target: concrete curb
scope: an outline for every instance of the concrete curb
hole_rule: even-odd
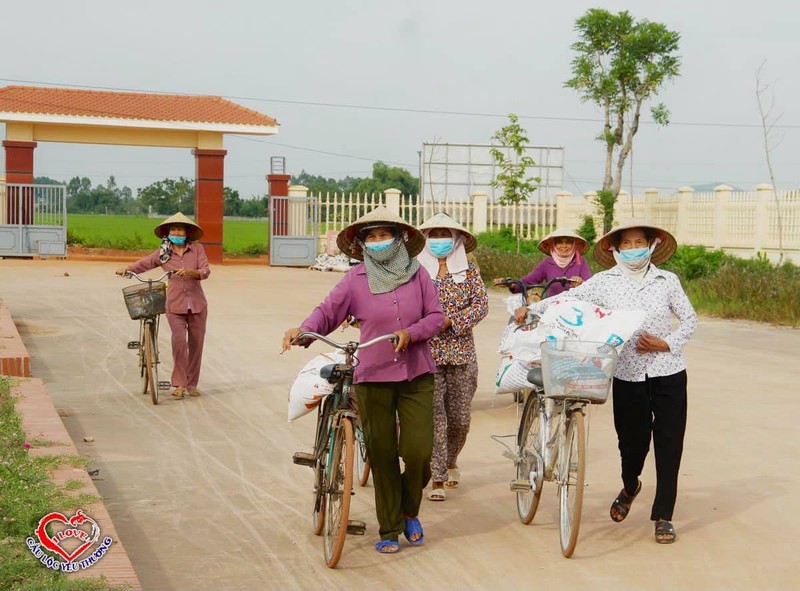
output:
[[[42,381],[36,378],[20,377],[18,383],[12,386],[12,393],[17,396],[16,409],[21,418],[23,428],[29,441],[49,442],[48,446],[34,446],[29,449],[30,455],[43,456],[65,456],[80,457]],[[106,507],[88,472],[82,468],[74,468],[66,463],[52,472],[52,479],[57,484],[65,484],[68,480],[79,481],[84,485],[76,490],[76,494],[84,493],[97,496],[101,501],[82,508],[86,514],[95,520],[100,527],[101,537],[110,536],[114,542],[101,560],[89,568],[66,575],[70,577],[89,577],[104,576],[110,585],[127,585],[132,591],[141,590],[141,586],[132,564],[119,537]],[[0,301],[0,331],[0,335],[6,335],[11,318],[7,308]],[[29,366],[29,356],[15,327],[14,332]],[[15,350],[20,349],[15,342]]]

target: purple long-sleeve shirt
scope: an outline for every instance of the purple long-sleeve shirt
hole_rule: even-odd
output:
[[[210,271],[208,260],[202,244],[194,242],[187,245],[186,249],[182,256],[173,251],[169,260],[162,264],[159,258],[161,251],[157,250],[129,265],[129,269],[138,274],[161,266],[164,271],[176,271],[182,268],[199,271],[200,279],[184,276],[172,275],[168,281],[166,308],[169,313],[178,314],[199,313],[206,309],[207,303],[200,281],[209,277]]]
[[[574,276],[579,276],[584,280],[588,280],[592,275],[591,270],[585,258],[581,257],[579,265],[576,263],[574,257],[566,268],[559,267],[552,257],[547,256],[535,267],[533,271],[521,279],[524,284],[529,285],[546,283],[546,282],[559,277],[565,277],[570,278]],[[570,288],[571,285],[563,286],[559,283],[554,283],[548,291],[547,296],[554,296]],[[515,286],[512,286],[512,291],[516,292],[520,290]]]
[[[365,342],[379,336],[407,329],[411,342],[405,351],[396,353],[390,341],[382,342],[358,352],[359,363],[355,370],[354,383],[373,382],[393,382],[408,381],[427,373],[435,373],[436,369],[432,356],[428,340],[439,331],[444,321],[444,316],[435,286],[426,270],[421,267],[409,281],[390,292],[374,295],[369,288],[365,266],[361,263],[350,270],[323,301],[300,326],[301,330],[327,335],[339,327],[349,314],[355,317],[360,325],[360,341]]]

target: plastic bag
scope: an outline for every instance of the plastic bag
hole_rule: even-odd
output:
[[[299,372],[289,392],[288,401],[288,421],[290,422],[314,410],[320,403],[322,399],[333,391],[334,385],[320,377],[320,371],[324,366],[332,364],[340,364],[345,362],[345,355],[337,350],[329,353],[319,355],[311,359]]]
[[[581,300],[565,297],[552,303],[544,313],[539,322],[542,340],[565,339],[573,339],[582,341],[607,343],[618,349],[639,329],[647,314],[645,310],[609,310]]]

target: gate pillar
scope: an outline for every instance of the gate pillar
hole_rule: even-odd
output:
[[[222,263],[223,254],[224,174],[224,159],[227,150],[201,149],[192,150],[196,160],[196,213],[197,223],[204,229],[204,235],[201,241],[207,253],[209,263]]]
[[[29,141],[18,141],[4,140],[5,156],[6,184],[23,184],[32,185],[34,178],[34,150],[37,146],[37,142]],[[15,224],[32,225],[34,221],[34,196],[31,190],[23,191],[18,187],[9,187],[6,202],[6,212],[5,219],[7,224]]]

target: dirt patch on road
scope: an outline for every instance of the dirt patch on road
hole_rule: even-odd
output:
[[[72,260],[130,262],[149,254],[153,250],[133,251],[118,250],[105,248],[89,248],[78,245],[70,245],[67,249],[67,258]],[[256,256],[248,255],[239,255],[226,252],[223,256],[223,264],[244,264],[269,265],[269,255],[260,255]]]

